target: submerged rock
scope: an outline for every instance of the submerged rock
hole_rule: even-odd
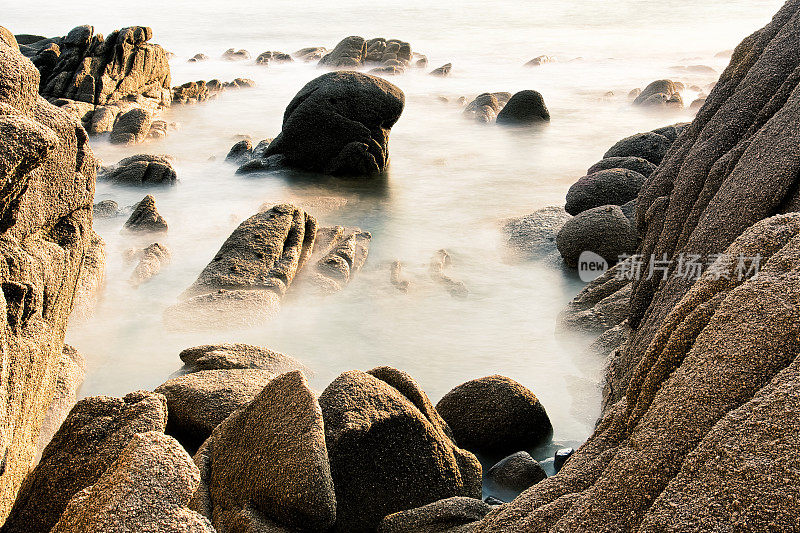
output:
[[[428,73],[433,76],[440,77],[448,77],[452,70],[452,63],[447,63]]]
[[[268,51],[260,54],[256,59],[256,64],[260,65],[267,66],[271,63],[280,63],[293,62],[292,56],[288,54],[282,52],[272,51]]]
[[[133,285],[137,286],[147,281],[159,273],[163,267],[169,264],[171,260],[171,253],[167,247],[158,243],[154,243],[137,252],[136,257],[140,258],[131,276],[130,280]]]
[[[321,58],[318,64],[327,68],[338,69],[357,68],[363,65],[367,54],[367,45],[364,37],[354,36],[350,36],[339,42],[333,50]]]
[[[383,519],[377,531],[379,533],[470,533],[479,520],[491,511],[492,507],[479,499],[464,497],[451,497],[417,508],[392,514]]]
[[[297,59],[306,62],[317,61],[329,51],[323,47],[308,47],[299,50],[293,53],[292,56]]]
[[[199,482],[199,471],[189,456],[174,439],[156,431],[135,434],[113,463],[94,484],[85,488],[71,499],[60,519],[53,529],[53,533],[78,533],[92,531],[101,531],[111,533],[124,533],[132,531],[213,533],[214,529],[204,517],[186,507]]]
[[[104,168],[98,175],[98,180],[108,181],[117,184],[140,186],[145,185],[174,185],[177,181],[177,174],[172,165],[173,157],[162,155],[139,154],[122,159],[114,166]]]
[[[162,233],[168,231],[168,226],[164,218],[157,211],[154,197],[148,194],[144,199],[137,204],[129,218],[124,225],[124,229],[133,232],[141,232]]]
[[[320,397],[332,476],[336,492],[336,531],[358,532],[374,530],[387,515],[421,506],[451,496],[481,497],[481,466],[473,455],[457,447],[450,439],[447,427],[435,411],[424,393],[408,375],[391,368],[380,368],[367,373],[352,371],[342,374],[327,387]]]
[[[504,488],[517,492],[521,492],[533,485],[547,478],[547,474],[539,464],[528,452],[521,451],[504,458],[490,468],[486,477],[496,484]]]
[[[225,369],[260,369],[272,372],[276,375],[295,370],[299,370],[309,377],[313,374],[305,365],[288,356],[262,347],[236,343],[213,345],[204,345],[185,349],[178,355],[189,371]]]
[[[681,86],[670,80],[657,80],[648,85],[634,100],[633,105],[650,106],[673,105],[683,108],[683,104],[680,93]]]
[[[228,48],[222,55],[222,59],[230,61],[236,61],[249,60],[251,56],[249,52],[243,49],[237,50],[233,48]]]
[[[525,90],[516,93],[511,97],[502,109],[498,112],[496,121],[498,124],[515,125],[528,125],[537,123],[550,121],[550,115],[543,98],[539,92],[531,90]]]
[[[196,451],[218,425],[230,415],[253,399],[276,374],[258,369],[226,369],[224,370],[204,370],[173,378],[156,388],[154,392],[163,394],[167,401],[169,415],[166,432],[177,439],[190,452]]]
[[[561,207],[555,206],[543,208],[523,217],[508,219],[503,225],[503,231],[507,239],[507,245],[514,256],[521,259],[536,260],[544,259],[549,257],[558,256],[558,250],[556,246],[556,240],[558,233],[565,223],[573,217]]]
[[[384,171],[389,161],[388,141],[390,129],[399,118],[404,106],[404,96],[401,90],[385,80],[357,72],[331,72],[309,82],[291,101],[284,115],[282,130],[265,151],[265,159],[279,155],[286,166],[323,173],[362,176],[373,175]]]
[[[201,483],[193,497],[191,507],[210,519],[218,530],[269,531],[275,522],[289,529],[309,531],[325,531],[333,525],[337,514],[337,502],[328,459],[322,413],[318,402],[301,372],[293,371],[275,378],[250,402],[234,413],[218,426],[194,457],[201,473]]]
[[[470,381],[458,386],[446,394],[437,404],[436,409],[452,430],[455,442],[468,450],[497,454],[533,448],[548,441],[552,434],[552,426],[546,411],[534,394],[528,389],[517,382],[504,376],[494,375]]]
[[[453,296],[459,298],[465,298],[469,295],[469,291],[466,286],[462,281],[454,279],[447,275],[445,271],[452,263],[451,257],[446,250],[439,250],[434,255],[429,266],[429,274],[434,281],[440,284]]]
[[[550,56],[546,55],[542,55],[536,57],[525,63],[525,66],[532,67],[540,66],[548,63],[552,63],[557,61],[555,57]]]
[[[197,280],[180,297],[182,301],[165,312],[165,319],[171,327],[187,328],[224,327],[239,327],[261,323],[277,313],[282,299],[298,272],[310,257],[316,232],[316,220],[302,210],[286,203],[255,215],[243,222],[228,238],[212,260],[200,274]]]
[[[127,394],[123,399],[102,396],[86,398],[77,403],[43,452],[40,462],[27,476],[4,527],[4,531],[13,532],[50,531],[64,511],[69,500],[83,489],[95,483],[120,455],[135,434],[150,431],[163,431],[167,421],[167,406],[163,396],[144,391]]]

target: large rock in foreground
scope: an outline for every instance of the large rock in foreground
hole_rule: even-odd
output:
[[[379,368],[368,373],[353,371],[342,374],[328,386],[319,399],[325,422],[325,431],[336,494],[336,531],[345,532],[373,531],[385,516],[453,496],[481,497],[481,466],[472,454],[457,447],[448,435],[449,429],[436,412],[425,394],[407,374],[391,368]]]
[[[92,207],[95,183],[95,160],[88,145],[86,132],[66,113],[52,106],[38,95],[39,73],[32,63],[21,55],[9,33],[0,30],[0,256],[0,278],[2,310],[0,314],[0,354],[4,378],[0,392],[0,523],[5,518],[36,453],[39,430],[54,396],[65,330],[92,234]]]
[[[64,511],[69,500],[80,491],[96,482],[105,471],[114,462],[136,433],[155,431],[164,432],[167,420],[167,406],[163,395],[140,391],[128,395],[121,399],[101,396],[86,398],[77,403],[42,454],[40,462],[27,476],[12,510],[3,528],[4,532],[29,533],[33,531],[50,531]]]
[[[467,449],[488,453],[501,454],[532,448],[548,441],[552,435],[552,426],[544,407],[530,390],[517,382],[504,376],[495,375],[473,380],[458,386],[446,394],[437,404],[436,409],[452,430],[455,442]]]
[[[389,133],[404,109],[404,94],[400,89],[385,80],[361,73],[339,71],[326,74],[311,81],[290,102],[284,115],[282,131],[269,146],[265,154],[266,158],[280,156],[281,164],[300,169],[331,174],[366,176],[383,172],[389,161]]]
[[[207,327],[225,328],[251,326],[262,322],[277,314],[282,299],[297,273],[303,266],[311,254],[316,232],[316,221],[303,210],[287,204],[282,204],[248,218],[229,236],[211,262],[207,265],[193,285],[186,290],[181,297],[184,301],[166,310],[165,319],[171,327],[196,329]]]
[[[73,497],[52,532],[57,533],[81,533],[85,532],[126,533],[133,531],[167,533],[215,533],[214,529],[207,519],[186,507],[199,482],[199,471],[188,455],[175,440],[159,432],[153,431],[134,435],[117,459],[94,484],[84,489]]]
[[[293,371],[275,378],[248,404],[238,410],[217,427],[194,457],[201,473],[201,482],[192,500],[191,507],[210,519],[218,531],[272,531],[276,523],[292,530],[309,531],[327,531],[336,519],[336,502],[325,439],[322,412],[315,396],[301,372]]]

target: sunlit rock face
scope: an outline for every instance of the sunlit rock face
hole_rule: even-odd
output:
[[[0,263],[0,343],[2,360],[0,367],[0,521],[4,520],[34,456],[40,427],[54,394],[67,319],[71,310],[82,265],[90,242],[95,175],[95,162],[84,130],[66,113],[51,105],[38,95],[39,70],[21,54],[15,41],[5,29],[0,29],[0,177],[0,252],[4,260]]]

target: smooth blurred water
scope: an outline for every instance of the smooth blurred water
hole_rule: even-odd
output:
[[[62,35],[75,25],[90,23],[102,34],[126,25],[151,25],[157,42],[177,55],[171,61],[173,85],[200,79],[246,77],[256,80],[257,89],[226,92],[213,102],[170,109],[165,117],[181,126],[165,139],[133,147],[113,147],[101,138],[91,141],[96,154],[108,164],[134,153],[167,153],[176,157],[180,183],[172,189],[140,190],[98,184],[97,200],[112,199],[127,207],[151,191],[171,230],[159,241],[173,249],[173,265],[137,290],[126,282],[134,265],[123,263],[123,250],[154,241],[119,234],[125,218],[95,221],[95,229],[108,243],[107,285],[94,319],[71,325],[67,340],[88,357],[88,376],[81,395],[121,395],[138,388],[154,388],[179,367],[178,351],[193,345],[226,341],[258,344],[295,356],[317,372],[312,384],[320,390],[341,371],[389,364],[411,373],[434,400],[465,380],[500,372],[526,384],[540,397],[554,422],[556,439],[582,440],[591,430],[599,409],[599,383],[604,362],[581,352],[586,340],[555,336],[555,316],[582,285],[573,277],[543,263],[514,263],[506,260],[499,221],[562,202],[566,189],[620,137],[693,118],[689,111],[647,112],[632,108],[626,94],[664,76],[706,89],[716,75],[686,75],[670,67],[705,64],[721,72],[727,60],[714,56],[765,24],[782,3],[777,1],[646,2],[642,1],[438,2],[407,1],[384,5],[350,0],[312,5],[298,2],[77,2],[64,3],[33,1],[4,6],[2,23],[16,33]],[[430,59],[430,69],[449,61],[454,64],[452,78],[438,79],[418,70],[390,79],[406,92],[406,109],[390,136],[391,168],[385,178],[366,181],[281,176],[243,177],[222,160],[238,134],[272,138],[279,132],[284,108],[299,88],[322,72],[307,63],[258,67],[251,61],[186,63],[198,51],[217,59],[226,48],[246,48],[254,58],[266,49],[292,52],[304,46],[334,46],[342,37],[353,35],[404,39]],[[341,293],[325,298],[299,293],[289,295],[278,318],[248,332],[173,333],[162,327],[161,314],[193,280],[234,228],[264,204],[290,200],[306,206],[324,223],[357,225],[373,234],[369,260],[363,272]],[[515,91],[533,88],[543,93],[553,118],[549,126],[518,130],[465,122],[454,99],[487,91]],[[427,277],[427,264],[435,251],[443,247],[453,255],[452,276],[465,282],[471,293],[466,300],[455,299]],[[389,282],[388,263],[402,259],[414,285],[408,294],[399,293]],[[540,54],[557,56],[559,63],[524,69],[521,64]],[[687,90],[687,104],[697,95]]]

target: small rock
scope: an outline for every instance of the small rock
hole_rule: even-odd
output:
[[[555,57],[545,55],[541,55],[525,63],[525,66],[533,67],[538,66],[549,63],[555,62],[557,61]]]
[[[563,466],[574,453],[576,451],[572,448],[563,448],[556,451],[554,458],[554,468],[557,473]]]
[[[547,475],[537,461],[531,457],[529,453],[524,451],[520,451],[509,456],[503,459],[491,467],[487,473],[487,477],[499,486],[518,492],[522,492],[531,486],[547,478]]]
[[[430,262],[429,271],[431,278],[436,282],[444,286],[447,291],[453,296],[457,298],[466,298],[470,293],[463,282],[453,279],[443,272],[449,267],[452,262],[450,256],[446,250],[438,250]]]
[[[591,167],[587,171],[587,176],[603,170],[616,169],[628,169],[637,172],[646,178],[650,176],[658,167],[649,161],[640,157],[628,156],[630,157],[609,157],[603,159]]]
[[[652,132],[647,132],[634,135],[626,138],[618,142],[604,154],[604,158],[617,157],[639,157],[647,160],[655,165],[660,164],[664,156],[672,143],[663,135]]]
[[[136,107],[118,116],[115,121],[111,132],[110,139],[111,143],[118,144],[137,144],[142,142],[149,132],[152,119],[152,113],[140,107]]]
[[[557,234],[566,222],[572,218],[562,207],[556,206],[543,208],[523,217],[509,219],[503,225],[503,231],[507,238],[507,246],[514,256],[521,259],[534,260],[540,260],[558,254],[556,243]]]
[[[377,533],[468,533],[474,530],[475,525],[491,511],[491,506],[479,499],[464,497],[453,497],[437,501],[421,507],[392,514],[384,518],[377,530]]]
[[[159,233],[168,231],[168,226],[165,220],[157,211],[153,195],[147,195],[144,199],[137,204],[128,220],[124,223],[124,229],[133,232],[148,232]]]
[[[543,98],[539,92],[531,90],[524,90],[514,94],[497,115],[497,123],[511,125],[528,125],[537,123],[550,121],[550,115]]]
[[[113,218],[121,215],[122,213],[117,202],[110,200],[103,200],[93,205],[93,216],[96,218]]]
[[[177,174],[172,165],[173,157],[162,155],[138,154],[121,160],[114,166],[105,168],[102,172],[98,173],[98,180],[108,181],[116,184],[137,186],[150,185],[175,185],[177,181]]]
[[[433,76],[442,77],[447,77],[450,75],[452,68],[452,63],[447,63],[431,71],[429,74]]]
[[[636,250],[638,238],[636,232],[620,207],[615,205],[606,205],[584,211],[565,223],[558,234],[556,242],[558,249],[568,266],[576,269],[580,254],[586,251],[594,252],[605,259],[609,265],[616,264],[621,256],[633,254]]]
[[[209,59],[208,56],[202,53],[198,53],[188,60],[190,62],[197,62],[206,61]]]
[[[133,285],[137,286],[147,281],[159,273],[163,267],[170,263],[171,259],[171,253],[167,247],[158,243],[153,243],[139,252],[138,255],[140,259],[131,276],[130,280]]]
[[[261,369],[271,372],[277,375],[298,369],[310,378],[313,374],[306,366],[291,357],[262,347],[236,343],[213,345],[203,345],[186,349],[179,353],[180,359],[184,362],[186,369],[190,372],[201,370],[232,369]]]
[[[222,53],[222,59],[230,61],[234,61],[249,60],[251,56],[249,52],[243,49],[237,50],[231,48]]]

